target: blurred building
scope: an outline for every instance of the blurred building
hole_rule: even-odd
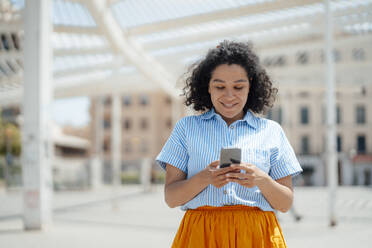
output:
[[[88,187],[90,184],[90,179],[89,154],[90,144],[89,140],[76,136],[65,134],[61,128],[55,125],[52,132],[54,145],[54,156],[52,164],[53,168],[53,178],[54,188],[58,190],[63,189],[79,189]]]
[[[326,171],[325,166],[326,132],[326,104],[324,76],[323,68],[319,65],[324,64],[324,56],[321,48],[316,46],[306,48],[299,46],[290,52],[286,51],[282,53],[270,54],[262,53],[263,63],[276,82],[280,82],[278,99],[273,108],[267,113],[267,118],[275,120],[282,125],[304,169],[302,176],[303,183],[307,185],[326,185]],[[372,107],[372,86],[369,79],[369,75],[362,71],[358,72],[361,68],[371,67],[372,55],[372,43],[360,42],[335,46],[334,55],[335,67],[337,68],[336,77],[336,110],[337,140],[339,184],[348,185],[354,184],[365,185],[371,185],[372,159],[372,117],[371,113]],[[298,75],[298,80],[290,81],[281,78],[287,73],[294,76]],[[354,67],[354,73],[346,73],[342,71]],[[312,75],[303,75],[304,70],[312,71]]]
[[[18,126],[19,124],[20,109],[19,106],[15,105],[12,105],[4,107],[1,110],[1,120],[4,122],[8,122],[14,124]]]
[[[308,185],[326,185],[326,169],[324,165],[326,146],[326,124],[325,93],[324,89],[312,86],[304,87],[291,87],[281,87],[278,101],[268,113],[267,118],[275,120],[281,124],[300,161],[304,171],[303,175],[304,183]],[[372,117],[370,114],[372,107],[372,86],[364,87],[357,87],[350,84],[338,87],[336,95],[337,110],[336,108],[337,138],[336,144],[338,153],[339,183],[344,185],[359,184],[371,184],[372,159]],[[359,158],[362,154],[364,158],[370,158],[364,162],[363,172],[359,172]]]
[[[53,181],[55,189],[80,188],[89,186],[89,157],[90,143],[88,135],[90,134],[87,127],[76,128],[74,127],[67,127],[62,128],[53,123],[52,128],[52,140],[54,144],[53,148],[54,152],[52,167],[53,169]],[[13,161],[11,165],[0,157],[0,164],[3,163],[0,167],[5,166],[11,166],[14,168],[6,175],[7,185],[11,187],[22,185],[21,174],[21,161],[19,156],[13,155]],[[2,123],[11,123],[22,128],[22,117],[19,106],[15,105],[10,105],[2,108],[0,112]]]
[[[121,131],[122,135],[121,140],[121,153],[122,169],[139,169],[142,158],[149,158],[153,160],[157,155],[168,138],[173,127],[172,118],[172,99],[166,94],[162,92],[150,92],[141,94],[125,94],[121,95]],[[112,99],[109,95],[103,98],[103,112],[102,126],[104,130],[101,151],[103,155],[105,167],[104,177],[107,181],[111,174],[107,168],[111,166],[112,154],[111,146],[112,142],[111,138],[112,134]],[[93,144],[91,152],[92,153],[98,139],[96,129],[97,118],[95,109],[97,108],[97,101],[102,98],[92,98],[90,111],[91,117],[91,135]]]

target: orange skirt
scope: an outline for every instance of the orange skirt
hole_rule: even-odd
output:
[[[172,248],[201,248],[205,247],[212,248],[271,248],[286,248],[286,246],[280,226],[274,213],[260,210],[259,208],[239,205],[234,206],[214,207],[205,206],[194,210],[187,210],[184,216],[172,245]]]

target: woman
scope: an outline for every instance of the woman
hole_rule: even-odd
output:
[[[292,177],[302,171],[293,151],[280,125],[273,121],[257,117],[252,113],[261,113],[272,106],[277,90],[273,87],[270,79],[260,64],[250,45],[245,43],[224,41],[217,47],[209,51],[205,58],[191,68],[191,75],[187,78],[184,92],[186,99],[185,104],[203,113],[199,115],[185,117],[178,121],[171,135],[157,158],[157,162],[166,170],[165,201],[171,208],[181,206],[186,212],[175,238],[172,247],[286,247],[282,233],[273,210],[284,212],[289,210],[293,200]],[[219,168],[219,156],[221,148],[241,148],[241,163],[224,168]]]

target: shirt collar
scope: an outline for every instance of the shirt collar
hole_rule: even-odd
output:
[[[248,110],[245,115],[242,121],[248,122],[246,123],[256,129],[258,125],[258,117],[257,117],[249,110]],[[212,109],[206,112],[201,115],[201,118],[206,120],[209,119],[219,116],[221,119],[221,116],[215,112],[214,108],[212,108]]]

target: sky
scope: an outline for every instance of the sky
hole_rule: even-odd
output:
[[[88,125],[90,120],[89,111],[90,102],[88,97],[76,97],[74,98],[56,99],[53,104],[53,120],[58,124],[62,126],[66,125],[70,125],[78,127]]]

